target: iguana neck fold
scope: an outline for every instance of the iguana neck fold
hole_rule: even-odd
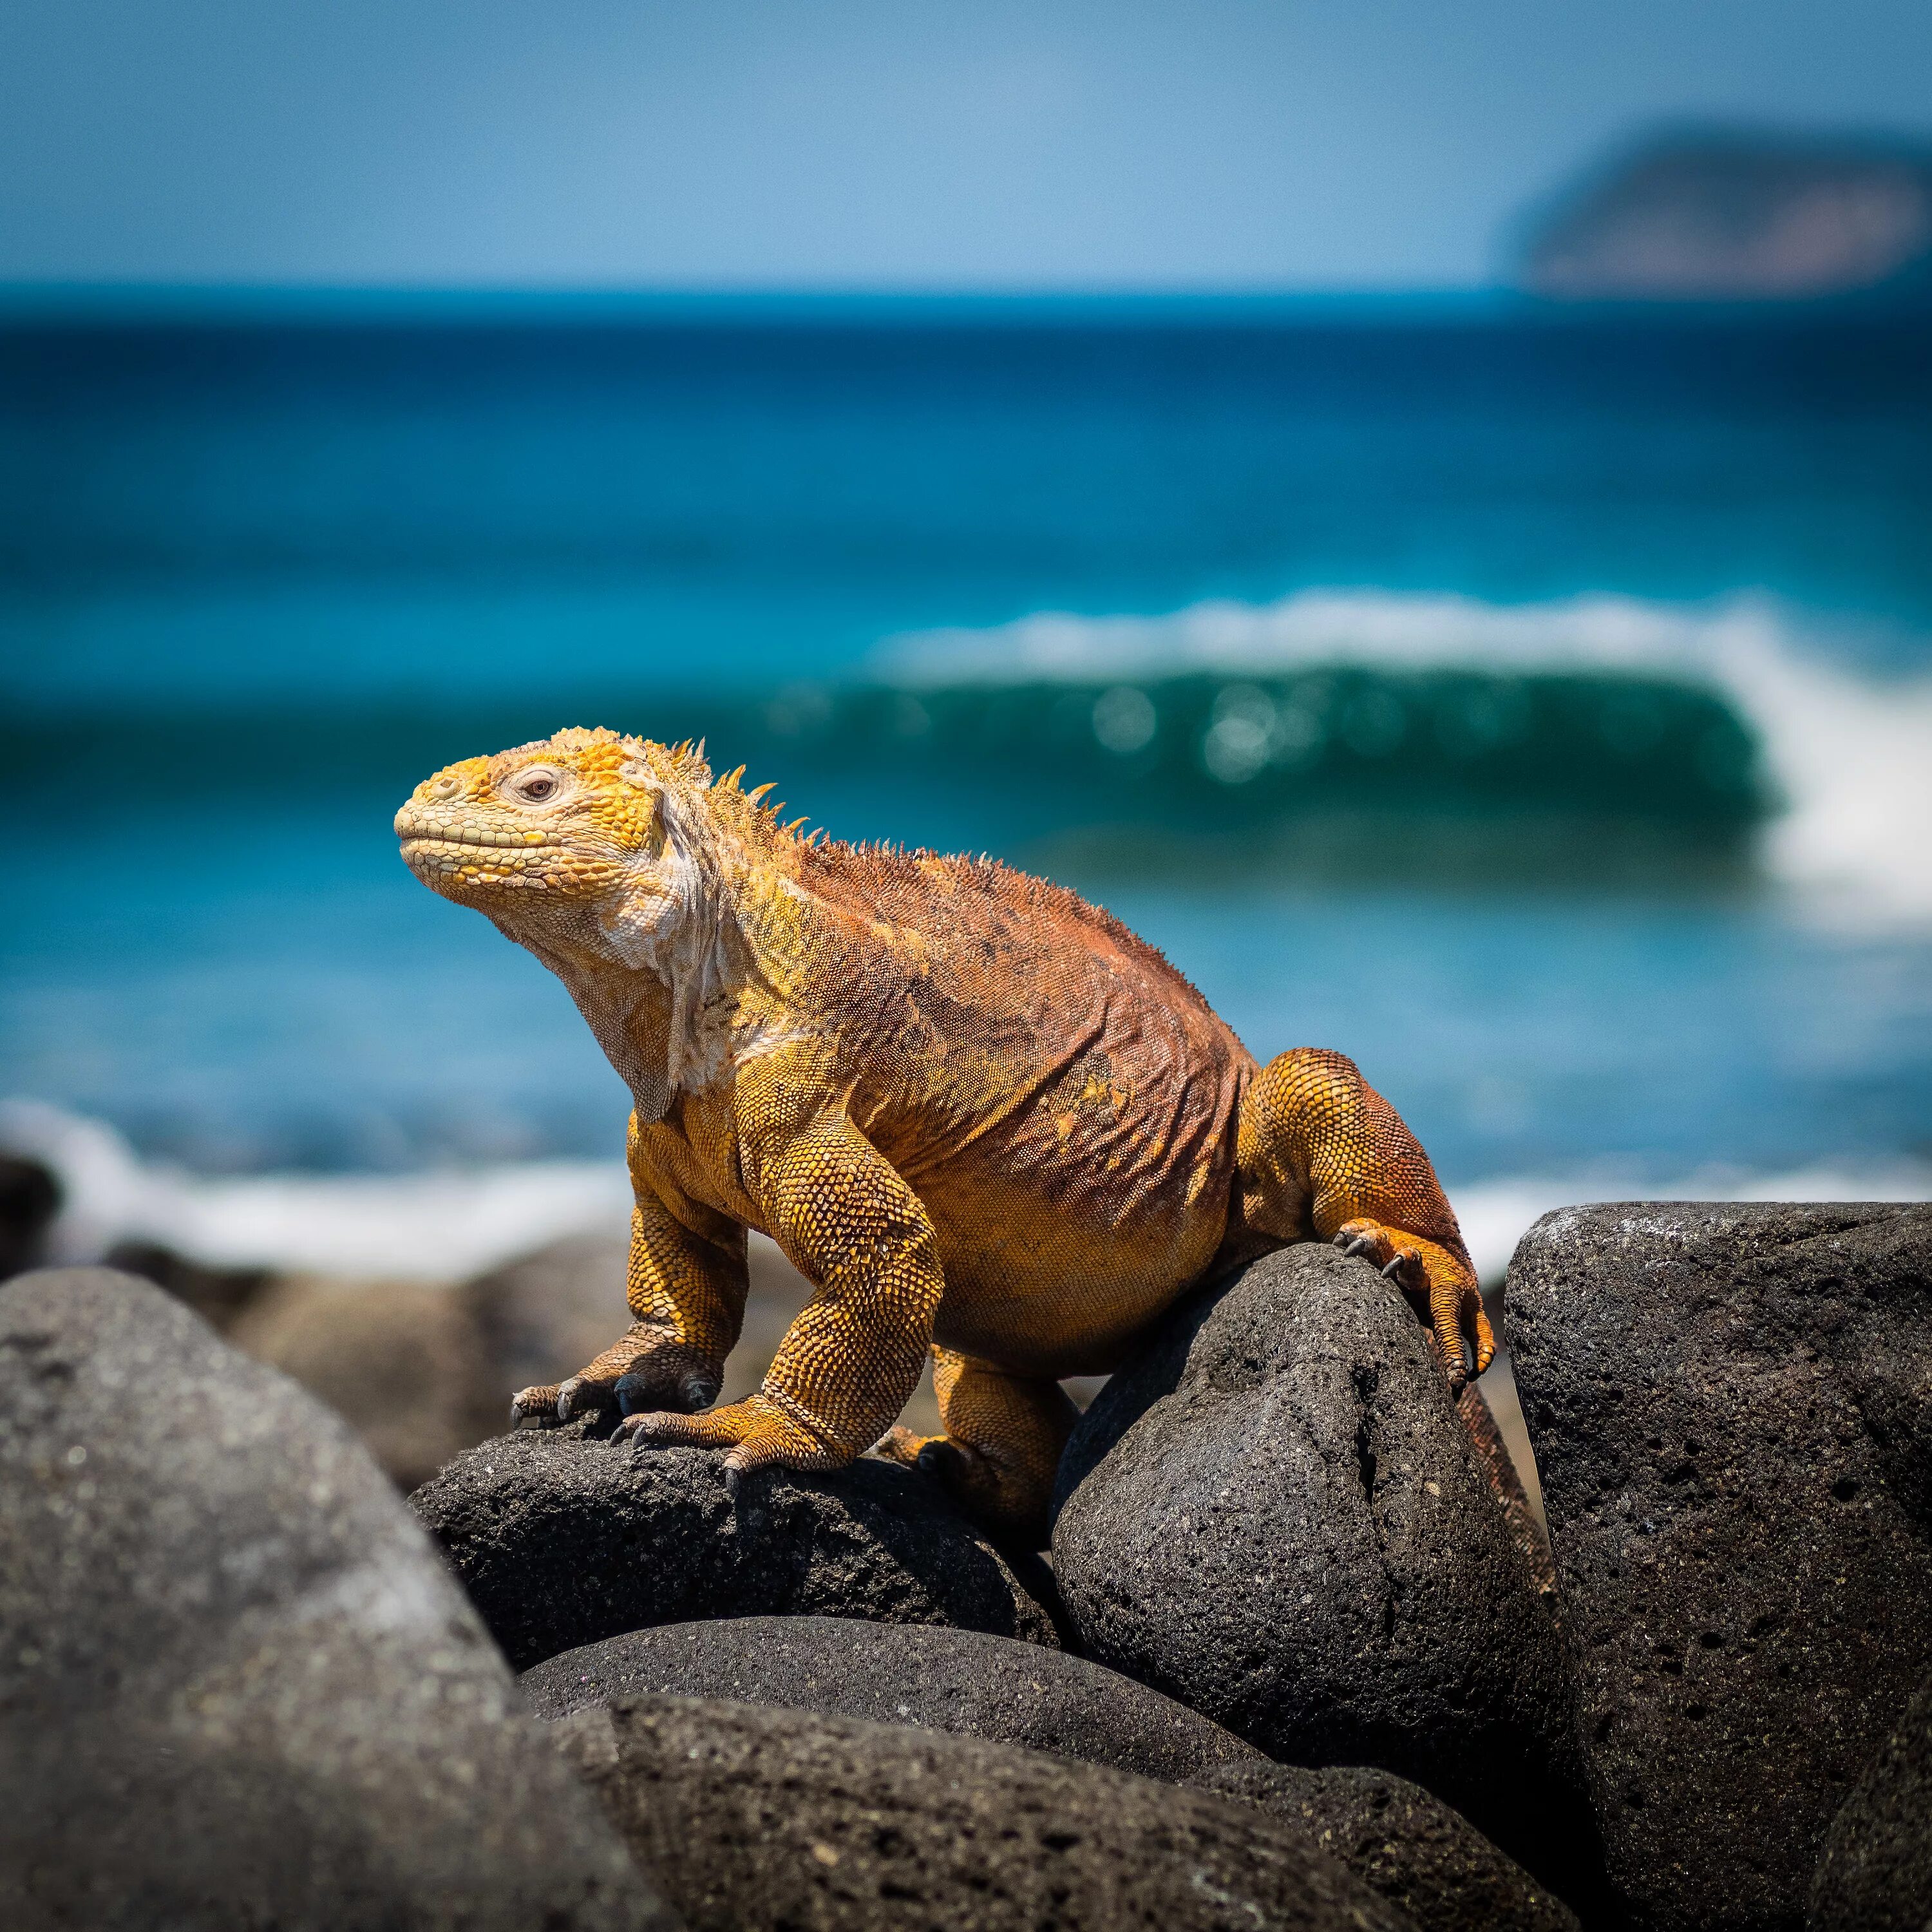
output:
[[[641,1120],[662,1119],[680,1095],[712,1087],[740,1062],[769,1046],[780,1000],[772,969],[778,962],[760,957],[759,908],[781,896],[796,900],[796,917],[807,914],[786,860],[800,842],[731,782],[693,783],[679,775],[660,776],[654,789],[663,839],[656,852],[640,855],[620,886],[586,908],[579,932],[562,938],[522,929],[516,920],[498,917],[499,927],[531,951],[561,979],[629,1089]]]

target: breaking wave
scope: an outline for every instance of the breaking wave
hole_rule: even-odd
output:
[[[1763,862],[1780,882],[1852,915],[1932,918],[1932,675],[1880,676],[1850,663],[1826,628],[1760,598],[1688,608],[1608,595],[1510,607],[1450,596],[1307,591],[1268,605],[1208,602],[1166,616],[1097,617],[1046,613],[988,629],[934,631],[892,639],[880,656],[885,672],[912,692],[1040,682],[1106,686],[1094,704],[1094,730],[1130,741],[1148,725],[1144,687],[1175,678],[1280,679],[1338,666],[1372,683],[1365,716],[1373,723],[1375,682],[1396,698],[1426,677],[1468,680],[1466,711],[1478,733],[1511,729],[1510,692],[1589,684],[1596,708],[1576,742],[1624,772],[1632,796],[1652,794],[1674,773],[1715,806],[1743,801],[1747,776],[1720,724],[1690,702],[1700,696],[1740,728],[1755,748]],[[1269,719],[1239,692],[1208,723],[1203,746],[1211,769],[1218,742],[1224,777],[1262,759]],[[1562,762],[1577,778],[1575,744]]]

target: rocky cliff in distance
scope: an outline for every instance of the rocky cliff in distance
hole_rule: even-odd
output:
[[[1892,141],[1692,130],[1660,134],[1624,152],[1532,218],[1512,278],[1527,293],[1562,301],[1786,302],[1867,294],[1932,302],[1932,148]]]

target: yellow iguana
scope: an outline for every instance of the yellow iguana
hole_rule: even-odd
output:
[[[1072,893],[994,862],[805,837],[692,749],[576,728],[536,743],[452,765],[420,784],[394,821],[406,863],[434,890],[484,913],[562,980],[634,1099],[628,1156],[634,1190],[628,1334],[574,1376],[514,1398],[518,1420],[621,1408],[620,1432],[643,1444],[717,1446],[736,1474],[771,1462],[804,1470],[838,1467],[871,1449],[938,1471],[982,1521],[1014,1535],[1040,1534],[1073,1409],[1058,1378],[1110,1371],[1190,1285],[1282,1244],[1321,1237],[1369,1257],[1426,1310],[1453,1387],[1487,1366],[1495,1346],[1456,1221],[1418,1143],[1344,1056],[1297,1048],[1262,1066],[1162,955]],[[766,1232],[815,1286],[756,1395],[710,1410],[745,1307],[747,1228]],[[922,1439],[892,1427],[931,1350],[944,1436]]]

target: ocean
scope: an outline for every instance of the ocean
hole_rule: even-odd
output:
[[[1932,1193],[1932,328],[1884,314],[1564,311],[1493,302],[599,300],[347,296],[15,301],[0,310],[0,724],[12,782],[12,912],[0,934],[0,1140],[56,1156],[70,1184],[64,1252],[144,1232],[216,1258],[435,1276],[620,1213],[623,1094],[560,987],[482,920],[422,891],[398,860],[389,820],[413,782],[448,760],[590,722],[706,743],[832,834],[989,851],[1074,885],[1165,949],[1262,1057],[1305,1042],[1351,1053],[1430,1148],[1489,1273],[1540,1207],[1584,1197]]]

